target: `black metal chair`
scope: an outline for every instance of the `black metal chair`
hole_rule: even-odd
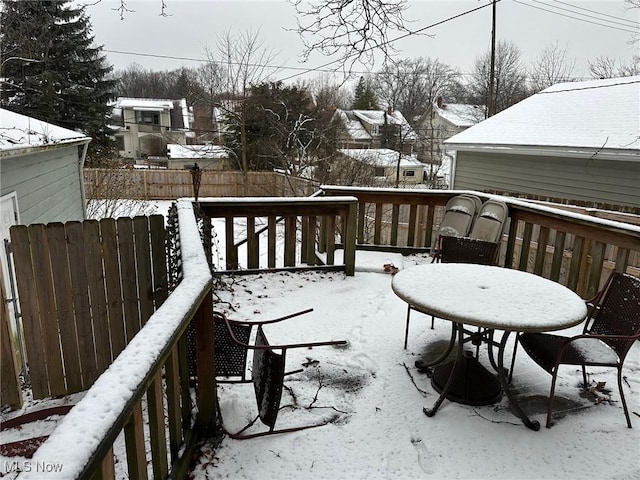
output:
[[[313,311],[309,309],[276,319],[259,322],[245,322],[230,320],[221,312],[215,312],[214,334],[216,379],[217,383],[253,383],[258,415],[238,432],[232,433],[225,429],[221,413],[220,417],[223,428],[230,437],[236,439],[247,439],[266,435],[290,432],[325,425],[327,422],[279,429],[275,428],[283,389],[285,376],[302,371],[302,369],[285,372],[287,350],[297,348],[309,348],[321,346],[336,346],[349,344],[346,340],[340,340],[279,345],[270,345],[264,331],[263,326],[295,317]],[[249,434],[242,434],[259,419],[270,429],[266,431]],[[254,350],[249,376],[248,355],[249,350]],[[255,337],[254,343],[250,344],[251,337]]]
[[[588,389],[587,382],[586,366],[616,367],[617,371],[618,386],[628,428],[632,427],[624,394],[622,380],[622,369],[626,355],[636,340],[640,339],[640,279],[625,274],[614,272],[608,279],[604,287],[590,302],[590,309],[582,334],[571,337],[542,333],[523,333],[518,336],[519,342],[531,358],[552,376],[546,424],[547,429],[553,425],[552,416],[554,394],[559,365],[580,365],[582,369],[584,390]]]

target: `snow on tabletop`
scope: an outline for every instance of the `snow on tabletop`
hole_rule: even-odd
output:
[[[569,289],[557,283],[529,273],[498,267],[468,264],[431,264],[417,266],[404,270],[394,277],[392,285],[394,292],[405,301],[424,308],[437,316],[473,325],[513,331],[543,331],[567,328],[580,322],[586,317],[587,309],[584,301]]]
[[[148,371],[159,356],[185,315],[193,305],[202,289],[212,280],[204,255],[190,200],[180,200],[177,205],[180,226],[184,279],[104,373],[99,377],[83,398],[65,417],[49,438],[37,451],[32,460],[33,465],[61,465],[61,471],[47,473],[47,478],[76,478],[109,429],[121,414],[135,389],[143,382]],[[42,471],[26,471],[21,474],[20,479],[41,479]]]

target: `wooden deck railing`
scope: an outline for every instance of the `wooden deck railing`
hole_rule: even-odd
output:
[[[121,448],[117,440],[123,436],[125,455],[120,457],[119,468],[126,468],[121,474],[130,478],[147,478],[150,465],[152,478],[185,478],[196,436],[212,433],[216,425],[213,355],[212,279],[203,250],[191,202],[179,201],[178,206],[182,280],[161,306],[131,340],[126,347],[59,424],[47,441],[38,449],[31,462],[34,468],[19,475],[20,479],[40,479],[45,471],[47,478],[115,478],[114,450]],[[197,418],[192,417],[194,407],[190,394],[190,380],[186,342],[187,327],[192,320],[196,324]],[[147,419],[143,419],[143,404],[146,405]]]
[[[551,279],[569,287],[585,298],[592,297],[613,269],[640,277],[640,226],[605,219],[517,199],[467,191],[483,198],[497,198],[508,204],[510,219],[508,229],[504,236],[501,257],[502,265],[532,272]],[[457,191],[360,188],[321,186],[324,196],[350,195],[358,198],[357,225],[357,249],[391,250],[406,253],[429,250],[445,204],[450,197],[464,192]]]
[[[212,219],[224,219],[224,238],[219,240],[224,241],[225,264],[221,271],[239,273],[250,273],[263,270],[294,269],[306,268],[343,270],[349,275],[353,275],[355,270],[355,250],[356,198],[347,196],[284,198],[263,197],[259,198],[218,198],[200,199],[198,206],[203,218],[203,234],[206,252],[213,257],[216,246],[213,240]],[[344,250],[341,258],[336,257],[336,243],[342,243]],[[239,259],[240,247],[246,247],[246,258]]]

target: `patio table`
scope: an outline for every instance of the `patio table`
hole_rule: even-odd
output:
[[[440,394],[432,408],[424,407],[426,416],[433,416],[445,398],[474,404],[493,403],[505,392],[514,411],[528,428],[539,430],[539,421],[531,421],[519,405],[509,386],[504,365],[504,351],[511,332],[540,332],[564,329],[578,324],[583,321],[587,313],[585,301],[572,291],[558,283],[530,273],[501,267],[471,264],[434,263],[411,267],[401,271],[392,278],[392,289],[397,296],[424,313],[454,322],[449,349],[437,359],[429,364],[435,367],[432,384]],[[498,379],[475,360],[464,354],[465,325],[480,327],[490,333],[482,335],[482,339],[492,348],[494,344],[498,346],[498,363],[491,362],[497,373]],[[456,331],[458,339],[455,359],[447,365],[443,363],[456,342]],[[504,331],[499,344],[493,341],[493,330]],[[472,390],[466,395],[455,389]]]

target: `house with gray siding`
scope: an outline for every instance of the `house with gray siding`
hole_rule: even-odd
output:
[[[0,108],[0,182],[2,199],[15,198],[20,223],[27,225],[33,223],[47,223],[55,221],[81,220],[85,219],[85,208],[82,172],[87,147],[91,139],[83,134]],[[3,211],[6,206],[3,200]]]
[[[502,193],[518,196],[618,210],[640,211],[640,76],[556,84],[469,128],[445,141],[445,148],[455,150],[455,157],[452,167],[452,188]]]

